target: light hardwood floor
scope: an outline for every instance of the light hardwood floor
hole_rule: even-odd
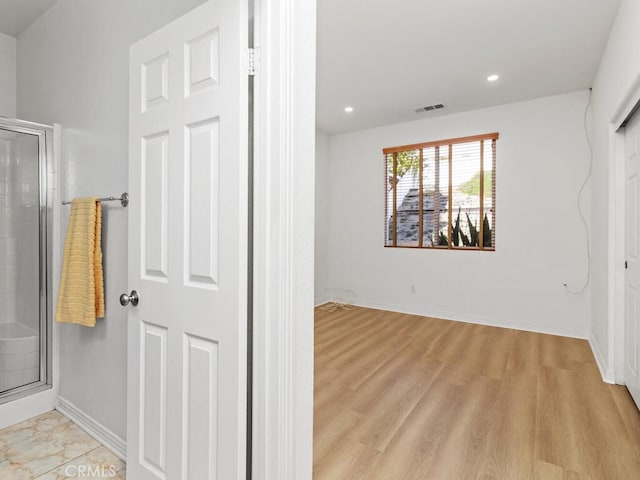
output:
[[[411,479],[456,480],[585,480],[640,480],[640,415],[624,387],[603,384],[587,341],[361,308],[331,312],[316,309],[315,340],[314,473],[314,480],[400,480]]]

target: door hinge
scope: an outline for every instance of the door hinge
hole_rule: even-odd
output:
[[[628,263],[625,259],[625,261],[624,265],[625,269],[628,269]]]
[[[258,55],[257,49],[253,48],[248,48],[248,53],[247,57],[248,61],[248,75],[251,76],[255,76],[255,75],[257,71],[257,53]]]

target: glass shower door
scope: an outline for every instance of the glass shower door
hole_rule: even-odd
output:
[[[47,234],[46,183],[46,132],[21,125],[4,125],[0,122],[0,400],[9,394],[47,383],[47,319],[48,315],[47,298]]]

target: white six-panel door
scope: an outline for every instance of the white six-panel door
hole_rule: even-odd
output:
[[[247,218],[247,87],[246,54],[247,22],[245,2],[234,0],[212,0],[130,47],[129,290],[138,290],[140,304],[128,307],[128,361],[127,478],[134,480],[235,480],[245,477]]]
[[[624,381],[634,400],[640,409],[640,237],[639,233],[640,219],[640,115],[636,114],[625,128],[625,184],[626,206],[625,217],[626,249],[625,305]]]

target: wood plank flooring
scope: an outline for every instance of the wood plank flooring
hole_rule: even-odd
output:
[[[625,388],[603,384],[587,341],[361,308],[328,312],[317,308],[315,334],[314,480],[530,480],[640,480],[640,414]]]

